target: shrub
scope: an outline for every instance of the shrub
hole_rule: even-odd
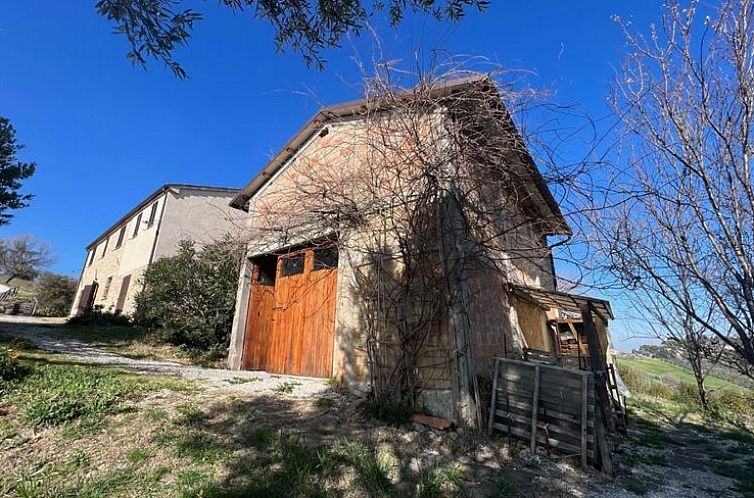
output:
[[[639,369],[629,365],[621,363],[618,363],[618,368],[620,376],[629,389],[638,393],[644,392],[646,385],[643,374]]]
[[[160,259],[150,266],[143,276],[144,290],[136,295],[135,323],[153,330],[159,330],[169,342],[195,349],[210,350],[215,354],[219,351],[226,355],[234,313],[238,276],[245,245],[227,236],[221,240],[198,249],[193,241],[187,240],[180,242],[178,253],[174,256]]]
[[[696,406],[700,406],[701,402],[697,386],[686,382],[682,382],[674,388],[672,399],[680,403]]]
[[[8,381],[16,379],[22,375],[23,369],[14,358],[10,356],[7,352],[0,349],[0,380]]]
[[[98,327],[121,326],[131,325],[131,319],[126,316],[109,312],[103,311],[102,306],[96,306],[95,308],[81,315],[69,319],[67,323],[70,325],[79,326],[93,326]]]
[[[671,399],[673,396],[673,389],[669,385],[657,382],[649,382],[642,393],[652,397],[664,399]]]
[[[728,389],[724,389],[711,394],[709,401],[709,411],[712,416],[721,418],[727,416],[738,416],[743,417],[754,416],[754,394]]]
[[[39,314],[46,316],[66,316],[70,310],[76,293],[77,283],[75,280],[65,276],[51,273],[44,273],[38,282],[36,296],[39,303]]]

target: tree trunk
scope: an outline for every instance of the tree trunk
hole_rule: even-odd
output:
[[[695,355],[692,352],[687,358],[692,368],[696,383],[700,403],[705,413],[708,411],[709,403],[705,385],[705,377],[703,371],[702,361],[699,355]]]
[[[439,213],[440,243],[443,262],[447,296],[449,333],[452,347],[453,373],[453,388],[456,417],[460,423],[471,429],[480,429],[483,425],[483,419],[471,341],[471,328],[468,307],[468,263],[466,257],[466,227],[458,201],[451,192],[441,199]]]
[[[6,284],[8,284],[13,280],[17,278],[17,275],[11,274],[5,281]]]

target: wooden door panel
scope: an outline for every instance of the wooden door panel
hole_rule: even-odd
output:
[[[242,364],[244,369],[255,370],[265,370],[267,366],[269,339],[272,327],[272,310],[274,303],[274,285],[260,282],[260,268],[256,264],[252,276],[252,280],[245,331]]]
[[[332,371],[335,308],[336,302],[336,287],[337,271],[333,269],[311,270],[308,275],[309,288],[306,298],[306,312],[304,320],[302,346],[298,371],[301,375],[325,377],[331,375]]]
[[[280,257],[278,262],[275,292],[274,321],[272,339],[273,343],[270,352],[271,356],[268,365],[270,371],[285,373],[296,373],[295,364],[302,324],[303,297],[305,296],[306,258],[305,253],[300,253]],[[296,268],[288,268],[287,263],[301,258],[303,259],[300,273],[293,273],[299,270]]]
[[[274,269],[274,285],[259,285],[255,267],[248,310],[242,364],[246,369],[262,369],[272,372],[300,375],[326,377],[332,374],[334,335],[334,323],[336,303],[337,255],[324,263],[318,259],[315,266],[315,252],[312,248],[279,257]]]

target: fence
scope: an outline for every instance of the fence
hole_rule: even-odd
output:
[[[604,469],[610,467],[604,429],[598,411],[595,411],[596,402],[593,372],[569,369],[538,363],[499,358],[494,358],[494,369],[493,388],[489,418],[489,432],[497,431],[529,442],[534,452],[539,444],[566,454],[579,455],[583,466],[592,463]]]

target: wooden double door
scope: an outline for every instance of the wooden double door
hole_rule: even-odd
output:
[[[247,315],[244,344],[243,368],[247,369],[308,376],[329,377],[332,373],[335,321],[337,270],[338,257],[335,246],[306,248],[280,256],[265,256],[255,259]]]

